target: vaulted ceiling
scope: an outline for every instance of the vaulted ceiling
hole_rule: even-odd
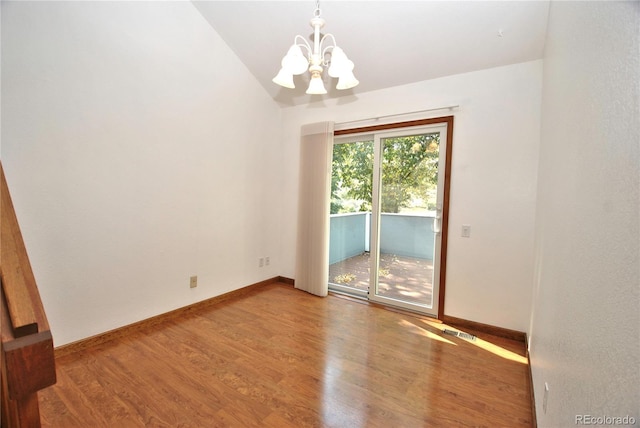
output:
[[[280,68],[280,62],[297,34],[307,37],[313,33],[309,23],[316,6],[316,1],[193,1],[195,7],[225,41],[275,100],[283,106],[301,104],[327,97],[349,95],[451,75],[542,58],[547,24],[549,1],[320,1],[321,16],[327,21],[322,33],[333,33],[338,44],[355,64],[354,73],[361,83],[357,87],[343,91],[335,90],[335,80],[325,76],[325,83],[329,94],[322,96],[305,94],[309,73],[295,77],[296,89],[282,88],[271,81]]]

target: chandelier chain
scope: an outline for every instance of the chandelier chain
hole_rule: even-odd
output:
[[[321,11],[319,5],[319,0],[316,0],[316,7],[314,13],[314,17],[319,17],[321,15]]]

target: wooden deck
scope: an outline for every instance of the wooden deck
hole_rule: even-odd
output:
[[[392,254],[382,254],[380,261],[379,274],[379,289],[378,294],[382,296],[424,305],[431,302],[433,290],[433,264],[431,260],[399,256]],[[347,286],[364,291],[369,290],[370,278],[370,256],[368,252],[336,263],[329,266],[329,282]]]

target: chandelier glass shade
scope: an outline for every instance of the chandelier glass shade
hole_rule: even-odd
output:
[[[296,88],[292,76],[304,74],[307,70],[311,76],[307,94],[327,94],[322,77],[324,67],[328,67],[327,71],[330,77],[339,79],[335,89],[341,90],[353,88],[359,84],[353,73],[354,63],[350,61],[342,49],[338,47],[332,34],[321,35],[320,30],[325,24],[324,19],[320,18],[320,11],[318,3],[310,23],[314,30],[312,47],[303,36],[296,35],[293,44],[281,61],[281,69],[271,81],[286,88]]]

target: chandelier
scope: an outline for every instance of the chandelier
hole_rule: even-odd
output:
[[[294,42],[282,60],[280,70],[272,82],[287,88],[295,88],[292,76],[303,74],[307,69],[312,76],[306,94],[327,94],[322,78],[323,67],[328,67],[328,75],[339,80],[335,89],[342,90],[352,88],[359,84],[353,73],[354,63],[348,59],[343,50],[338,47],[332,34],[321,35],[320,30],[325,25],[325,20],[320,17],[321,11],[317,0],[313,18],[309,21],[314,30],[313,39],[313,47],[300,35],[295,35]]]

